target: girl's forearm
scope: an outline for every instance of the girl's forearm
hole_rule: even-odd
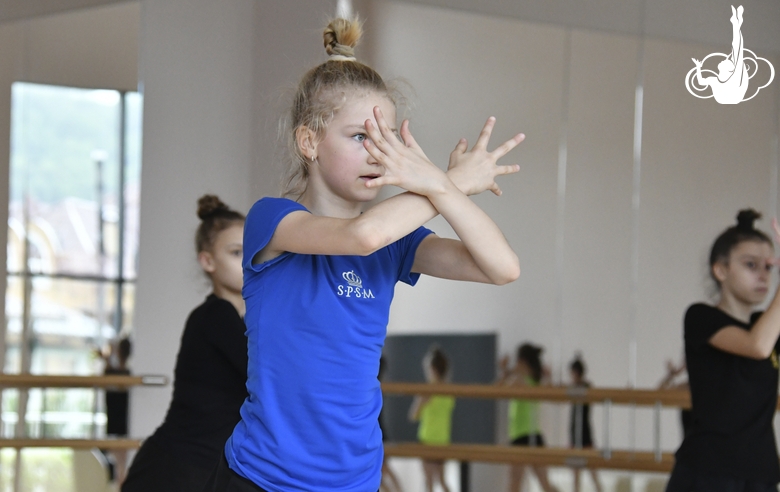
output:
[[[752,338],[761,355],[768,357],[774,348],[780,335],[780,290],[779,288],[769,306],[752,328],[750,332]]]
[[[519,259],[508,243],[504,235],[492,219],[450,182],[445,192],[431,195],[428,199],[438,211],[448,222],[471,255],[479,269],[494,283],[500,285],[508,283],[518,278],[520,273]]]
[[[356,219],[359,228],[363,228],[370,234],[376,237],[376,249],[379,249],[407,235],[437,216],[439,212],[427,197],[409,192],[404,192],[384,200],[369,209]],[[458,190],[464,191],[468,186],[468,176],[461,173],[451,180]]]

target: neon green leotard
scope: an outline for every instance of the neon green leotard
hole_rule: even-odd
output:
[[[514,399],[509,402],[508,428],[510,440],[514,440],[519,437],[539,433],[538,414],[539,402],[532,400]],[[531,378],[527,376],[524,379],[526,385],[531,386],[538,386],[538,383]]]
[[[450,443],[451,437],[451,420],[452,414],[455,404],[455,399],[450,396],[433,395],[421,408],[419,417],[418,438],[421,443],[437,445],[445,445]]]

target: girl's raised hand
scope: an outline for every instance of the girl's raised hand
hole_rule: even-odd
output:
[[[369,153],[383,168],[383,175],[367,182],[366,186],[372,188],[387,185],[394,185],[411,192],[426,196],[432,193],[444,191],[449,181],[447,175],[430,161],[411,135],[406,121],[402,124],[401,131],[402,140],[398,138],[387,123],[381,111],[378,106],[374,108],[375,124],[370,120],[366,120],[365,127],[369,138],[363,141],[363,145]]]
[[[491,152],[487,152],[487,146],[496,121],[495,117],[490,117],[485,124],[474,146],[469,151],[467,142],[465,138],[460,140],[451,154],[447,174],[463,193],[469,195],[479,194],[486,190],[492,191],[495,195],[500,196],[502,192],[495,180],[497,176],[519,172],[519,165],[498,166],[497,161],[524,140],[525,135],[521,133],[507,141]]]
[[[776,216],[772,221],[772,226],[774,234],[774,239],[775,243],[780,244],[780,225]],[[769,258],[768,263],[776,266],[780,266],[780,258]]]

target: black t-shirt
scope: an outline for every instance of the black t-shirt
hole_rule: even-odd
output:
[[[717,308],[703,304],[693,304],[686,312],[684,324],[685,349],[694,420],[691,432],[686,436],[676,455],[677,460],[703,473],[726,476],[769,483],[780,483],[780,467],[772,424],[778,397],[777,343],[771,358],[756,360],[724,352],[710,345],[709,341],[714,334],[727,325],[749,330],[762,313],[754,313],[749,326]]]
[[[247,371],[247,341],[244,321],[231,303],[212,294],[189,315],[183,334],[176,364],[173,397],[164,422],[157,430],[152,438],[156,444],[195,466],[212,467],[219,460],[226,441],[240,419],[239,409],[248,394],[246,389]]]

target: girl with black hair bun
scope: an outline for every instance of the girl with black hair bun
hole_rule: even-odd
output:
[[[543,366],[541,358],[543,348],[528,343],[524,343],[518,347],[515,367],[509,368],[509,357],[505,356],[500,362],[499,384],[522,386],[538,386],[549,381],[549,369]],[[538,420],[539,410],[539,404],[538,400],[513,399],[509,403],[509,438],[512,445],[521,446],[544,447],[544,439],[540,429]],[[525,474],[525,465],[512,465],[510,471],[509,492],[520,492]],[[531,469],[535,474],[540,485],[545,492],[558,490],[550,484],[546,467],[538,465],[531,465]]]
[[[676,461],[666,492],[706,491],[711,492],[730,491],[775,491],[780,480],[780,470],[773,426],[778,396],[778,337],[780,333],[780,297],[776,291],[765,312],[756,312],[755,308],[764,302],[769,291],[771,271],[776,263],[772,242],[766,234],[754,228],[753,222],[761,215],[751,209],[739,211],[736,225],[725,230],[714,242],[709,259],[710,273],[719,291],[719,299],[715,306],[699,303],[688,307],[684,321],[685,352],[692,401],[693,419],[692,429],[676,453]],[[780,227],[775,219],[773,225],[776,241],[780,241]]]
[[[195,247],[200,267],[209,279],[212,290],[203,303],[190,313],[185,326],[175,368],[173,395],[165,420],[151,437],[146,439],[133,461],[121,490],[125,492],[190,492],[203,490],[212,471],[219,462],[225,442],[240,419],[239,408],[248,394],[246,389],[247,369],[247,339],[245,335],[242,267],[244,215],[229,208],[215,195],[205,195],[199,199],[197,214],[201,221],[195,236]]]

